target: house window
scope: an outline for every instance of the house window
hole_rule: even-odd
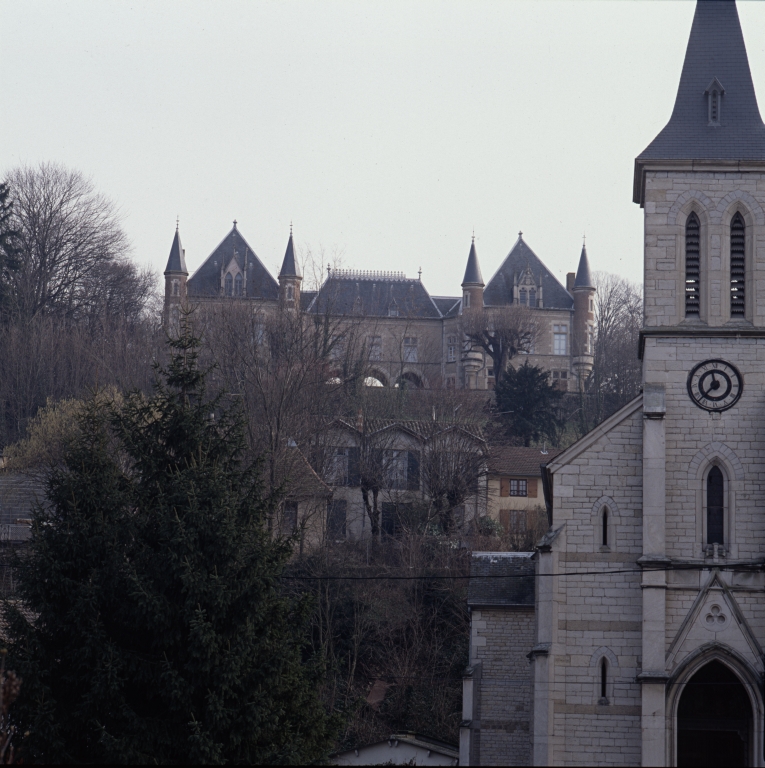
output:
[[[172,292],[174,296],[178,296],[179,294],[179,281],[175,279],[172,283]]]
[[[713,466],[707,477],[707,545],[715,544],[724,545],[724,478],[720,467]]]
[[[233,296],[233,278],[230,272],[225,277],[225,296]]]
[[[447,351],[448,361],[453,363],[456,359],[456,354],[457,336],[448,336],[447,339],[448,346]]]
[[[446,378],[446,388],[449,389],[455,389],[456,387],[456,379],[454,376],[450,376]]]
[[[567,355],[567,325],[556,325],[553,326],[553,353],[556,355]]]
[[[298,504],[294,501],[287,501],[284,505],[284,509],[282,523],[282,532],[286,534],[291,534],[297,529],[298,517]]]
[[[510,496],[525,497],[527,496],[527,481],[524,479],[510,479]]]
[[[419,490],[420,473],[419,468],[419,453],[415,451],[399,450],[388,450],[384,451],[386,484],[389,489],[396,490]]]
[[[369,356],[369,360],[378,361],[382,359],[382,341],[381,336],[368,336]]]
[[[355,447],[338,447],[331,457],[331,462],[329,474],[330,481],[333,485],[354,487],[358,486],[360,481],[359,474],[359,448]]]
[[[689,216],[686,223],[685,244],[686,263],[685,268],[685,316],[699,316],[700,310],[700,223],[697,215],[693,211]]]
[[[745,226],[743,218],[740,213],[736,213],[731,222],[730,245],[730,307],[731,317],[743,317],[745,313]]]
[[[493,378],[494,378],[494,370],[493,368],[489,368],[488,367],[487,372],[488,377]]]
[[[344,539],[346,536],[347,512],[347,502],[344,500],[331,500],[328,505],[328,522],[327,526],[328,536],[331,539]]]
[[[418,341],[416,337],[404,337],[404,363],[414,363],[418,362],[418,352],[417,347]]]

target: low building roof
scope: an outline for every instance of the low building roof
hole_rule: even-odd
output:
[[[470,607],[524,607],[533,608],[535,604],[535,566],[532,552],[474,552],[471,560],[467,602]]]
[[[488,466],[490,474],[507,475],[526,477],[541,477],[541,465],[551,461],[563,451],[559,449],[548,449],[544,452],[537,448],[532,448],[509,446],[491,446],[489,452]]]

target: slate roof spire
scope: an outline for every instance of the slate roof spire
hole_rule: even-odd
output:
[[[185,252],[181,244],[178,225],[178,222],[166,268],[164,274],[173,273],[179,273],[188,275],[185,260]]]
[[[471,247],[468,258],[465,274],[462,282],[462,286],[471,285],[484,286],[484,282],[482,276],[475,246],[475,236],[473,236]]]
[[[635,202],[643,203],[643,167],[652,161],[719,161],[754,160],[765,161],[765,129],[758,106],[735,0],[697,0],[696,8],[674,108],[668,124],[636,160],[634,194]]]
[[[286,277],[302,277],[301,275],[295,259],[292,229],[292,223],[290,226],[290,234],[283,262],[279,274],[279,278]]]
[[[574,288],[594,288],[591,276],[586,247],[587,246],[583,243],[580,259],[574,283]]]

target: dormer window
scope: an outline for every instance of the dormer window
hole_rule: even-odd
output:
[[[536,295],[536,291],[533,287],[529,291],[529,306],[536,309],[537,304]]]
[[[243,279],[241,274],[237,274],[235,281],[235,295],[241,298],[243,290]]]
[[[722,85],[718,79],[714,78],[705,91],[708,99],[708,125],[713,126],[717,126],[721,125],[721,98],[725,91]]]
[[[519,299],[520,303],[523,307],[527,305],[527,292],[525,288],[521,288],[519,292]]]
[[[225,295],[229,297],[233,295],[233,278],[230,272],[225,277]]]

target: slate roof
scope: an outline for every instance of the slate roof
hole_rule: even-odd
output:
[[[579,263],[574,283],[574,287],[586,287],[590,288],[594,287],[590,272],[590,269],[585,245],[583,245]]]
[[[322,285],[315,300],[308,309],[315,313],[329,313],[337,315],[390,316],[390,310],[395,306],[399,317],[426,318],[441,319],[441,313],[420,280],[407,278],[401,273],[372,272],[347,270],[335,270],[332,274]]]
[[[482,276],[475,246],[475,239],[473,238],[469,254],[464,277],[462,283],[463,286],[468,285],[477,285],[484,286],[484,282]]]
[[[217,247],[188,280],[187,289],[189,296],[220,296],[221,269],[229,264],[232,258],[236,258],[240,267],[244,267],[246,258],[246,298],[278,299],[278,283],[269,273],[235,225]]]
[[[550,449],[544,454],[537,448],[533,448],[506,446],[498,446],[492,445],[490,449],[488,462],[489,472],[493,474],[512,475],[526,477],[541,477],[541,471],[540,466],[551,461],[563,451],[559,449]]]
[[[165,272],[165,274],[173,272],[185,274],[187,275],[188,273],[185,261],[185,252],[182,247],[178,228],[177,227],[174,237]]]
[[[290,231],[290,235],[288,243],[280,272],[278,277],[302,277],[299,268],[295,259],[292,230]]]
[[[461,304],[461,297],[434,297],[436,296],[430,298],[444,317],[449,317],[457,314]]]
[[[470,607],[510,607],[514,606],[527,607],[535,607],[535,567],[531,552],[474,552],[471,559],[470,576],[467,602]]]
[[[698,0],[696,8],[673,112],[667,125],[636,160],[635,189],[636,202],[642,202],[642,177],[641,164],[649,160],[765,160],[765,129],[758,107],[735,0]],[[708,98],[705,92],[715,77],[725,89],[721,101],[719,126],[709,125]]]
[[[555,277],[551,275],[543,263],[519,234],[516,242],[500,267],[484,289],[484,306],[505,306],[513,303],[514,278],[521,275],[528,265],[538,284],[541,275],[543,307],[550,308],[573,309],[573,298]]]

